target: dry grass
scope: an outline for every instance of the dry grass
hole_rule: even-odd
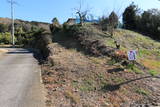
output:
[[[140,34],[132,31],[120,29],[116,29],[118,30],[115,30],[114,35],[115,40],[116,40],[121,44],[122,48],[131,49],[160,49],[160,43],[152,39],[151,38]],[[113,44],[112,40],[110,44],[113,45],[114,43]]]
[[[150,69],[152,70],[156,70],[156,71],[160,72],[160,61],[158,61],[151,59],[144,59],[141,61],[144,65],[145,66]]]
[[[117,107],[124,103],[126,101],[130,102],[129,101],[131,100],[136,101],[142,99],[144,99],[143,94],[140,94],[135,91],[135,87],[144,87],[144,86],[141,82],[135,83],[137,82],[129,83],[132,85],[127,85],[123,86],[119,89],[113,91],[106,88],[107,89],[101,89],[108,84],[119,84],[136,77],[136,75],[140,75],[141,74],[136,74],[133,72],[129,72],[117,71],[113,70],[120,66],[111,66],[106,65],[109,60],[109,58],[105,57],[99,57],[87,56],[73,49],[66,49],[60,45],[55,43],[48,46],[50,47],[52,51],[52,55],[49,57],[52,62],[52,67],[49,67],[49,69],[44,71],[43,76],[44,83],[46,84],[45,86],[48,90],[50,100],[47,101],[51,102],[52,107],[53,106],[59,107],[62,105],[68,107],[74,106],[77,107],[82,107],[87,105],[91,105],[95,107],[100,107],[104,105],[111,106],[117,106]],[[108,73],[109,69],[112,72]]]
[[[133,70],[136,72],[126,72],[122,70],[120,65],[108,65],[110,58],[106,57],[96,57],[83,54],[80,50],[80,52],[73,48],[67,49],[58,43],[54,43],[49,45],[51,52],[49,59],[51,66],[46,66],[47,70],[44,71],[43,76],[44,83],[48,90],[48,95],[50,99],[50,102],[52,102],[51,106],[56,107],[64,106],[67,107],[101,107],[105,106],[110,107],[120,107],[120,105],[133,103],[133,101],[142,103],[147,101],[148,97],[157,97],[158,92],[151,90],[151,87],[154,87],[152,84],[152,80],[150,79],[147,80],[148,82],[144,79],[134,81],[127,83],[127,81],[138,78],[146,76],[146,73],[142,74],[140,71],[135,68]],[[138,47],[142,49],[140,59],[147,58],[146,61],[143,61],[145,66],[149,66],[150,62],[149,56],[155,55],[155,51],[149,52],[147,51],[151,48],[159,49],[159,43],[152,40],[146,37],[142,37],[138,34],[130,31],[124,30],[118,30],[115,34],[117,35],[116,39],[120,40],[120,43],[122,43],[122,48],[126,51],[131,49],[135,49]],[[106,44],[114,47],[114,43],[109,37],[104,37],[106,40]],[[151,66],[157,68],[159,65],[157,58],[151,60],[152,65]],[[125,84],[116,89],[114,88],[117,84],[121,84],[125,83]],[[160,53],[156,51],[156,57]],[[155,86],[158,89],[159,82]],[[98,35],[100,31],[95,31]],[[142,45],[146,44],[147,48]],[[133,36],[129,36],[129,34],[133,34]],[[151,96],[147,96],[150,91],[149,95]],[[129,107],[129,105],[125,106]]]
[[[66,92],[65,90],[65,96],[71,100],[71,102],[78,104],[80,102],[80,98],[77,94],[76,96],[73,92],[67,90]]]
[[[54,54],[48,58],[52,61],[52,65],[60,65],[67,69],[68,70],[72,71],[76,71],[76,67],[78,66],[78,67],[82,68],[86,66],[87,62],[88,61],[84,60],[85,58],[83,54],[79,53],[75,50],[71,49],[73,50],[67,50],[59,45],[57,44],[52,44],[49,46],[54,48],[52,49],[51,49]]]
[[[160,44],[159,42],[154,40],[149,37],[143,35],[129,30],[120,29],[116,29],[118,30],[115,30],[113,38],[115,39],[110,38],[107,38],[105,39],[106,43],[106,45],[110,46],[115,47],[114,39],[120,43],[121,45],[121,50],[125,50],[127,55],[127,51],[131,50],[137,50],[137,62],[141,63],[142,64],[146,67],[150,69],[150,70],[154,70],[159,71],[160,67]]]

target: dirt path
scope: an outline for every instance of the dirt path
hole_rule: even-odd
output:
[[[6,49],[10,51],[2,57],[1,56],[0,63],[0,107],[45,107],[44,99],[43,88],[40,82],[40,69],[35,58],[34,58],[32,53],[27,50],[18,48],[8,48]]]

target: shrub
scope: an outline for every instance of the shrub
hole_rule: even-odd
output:
[[[118,21],[118,17],[114,11],[110,14],[109,19],[109,26],[111,26],[113,28],[117,28],[119,22]]]
[[[57,32],[61,29],[61,26],[57,18],[55,18],[52,20],[52,24],[50,25],[50,29],[52,33]]]
[[[10,33],[6,32],[7,33],[1,33],[0,36],[0,44],[11,44],[12,42],[12,38]]]
[[[4,24],[0,24],[0,32],[3,33],[8,31],[8,26]]]
[[[118,22],[118,17],[114,11],[110,13],[112,14],[109,15],[109,17],[104,17],[104,15],[101,19],[100,17],[100,23],[102,30],[107,31],[105,30],[109,30],[111,33],[113,29],[114,31],[114,28],[117,28],[119,21]]]
[[[149,73],[151,76],[156,76],[160,74],[160,73],[154,70],[150,70]]]
[[[100,19],[100,23],[102,30],[105,30],[103,31],[107,30],[107,27],[109,22],[109,18],[108,17],[104,17],[104,16]]]
[[[136,88],[136,92],[139,94],[147,96],[151,93],[149,91],[142,88],[138,88],[137,90]]]

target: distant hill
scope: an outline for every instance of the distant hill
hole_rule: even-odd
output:
[[[40,28],[45,28],[43,29],[49,30],[49,23],[44,22],[32,21],[26,21],[19,19],[15,19],[15,26],[21,25],[22,26],[29,28],[33,27],[31,26],[36,26]],[[0,24],[3,24],[9,26],[11,25],[11,19],[9,18],[2,18],[1,16],[0,20]]]
[[[7,18],[0,18],[0,24],[10,24],[11,23],[11,19]]]

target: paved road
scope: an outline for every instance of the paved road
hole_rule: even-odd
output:
[[[8,48],[9,52],[6,55],[0,56],[0,107],[45,107],[44,100],[44,91],[40,81],[40,68],[38,65],[36,60],[33,56],[33,54],[28,51],[24,49],[12,48]]]

